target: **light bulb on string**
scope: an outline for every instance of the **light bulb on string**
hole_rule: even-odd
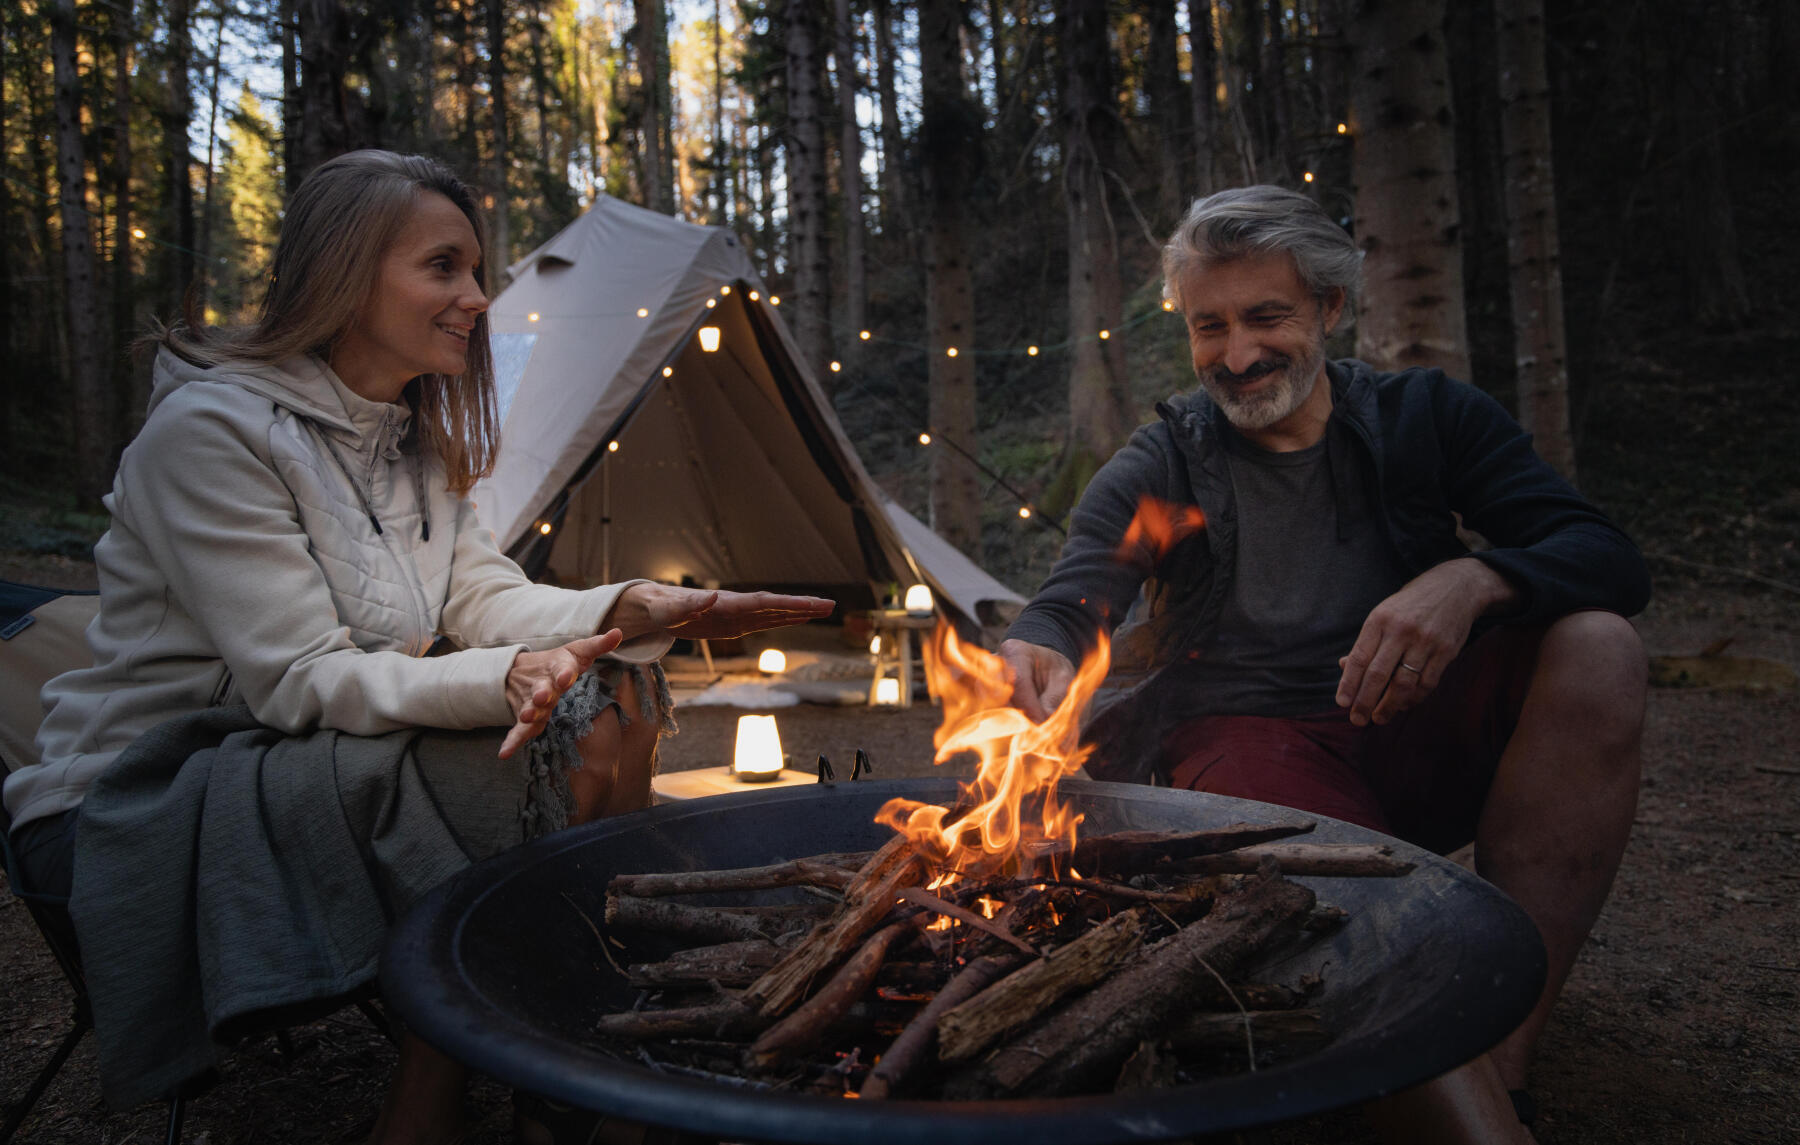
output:
[[[871,331],[867,330],[863,330],[859,332],[859,340],[866,341],[870,340],[872,336]]]
[[[540,314],[536,311],[529,313],[527,317],[529,322],[536,322],[540,320]]]
[[[731,292],[732,289],[730,285],[725,285],[720,288],[720,296],[728,296]]]
[[[1029,519],[1032,515],[1032,510],[1030,506],[1026,505],[1021,505],[1017,512],[1020,519]]]
[[[837,373],[841,372],[842,368],[841,362],[834,360],[829,363],[830,372]]]
[[[778,307],[780,304],[780,297],[772,294],[769,298],[770,305]]]
[[[672,377],[673,371],[672,366],[664,366],[661,372],[664,378]]]
[[[1110,339],[1110,330],[1106,329],[1101,329],[1098,334],[1099,339],[1103,341]]]
[[[760,292],[753,290],[748,293],[749,300],[754,302],[760,300]]]
[[[1314,182],[1314,174],[1310,171],[1308,171],[1303,173],[1303,179],[1306,183],[1310,183]]]
[[[958,355],[958,349],[953,346],[946,349],[946,355],[950,358],[956,358]]]
[[[1030,356],[1035,357],[1039,355],[1039,347],[1035,345],[1030,345],[1027,349],[1027,355]]]
[[[616,440],[612,440],[608,442],[607,448],[608,452],[616,453],[619,449],[619,442]]]
[[[636,310],[636,316],[639,318],[647,318],[649,315],[649,309],[641,307]]]
[[[932,438],[929,432],[921,432],[918,436],[918,441],[920,445],[927,446],[931,444]]]

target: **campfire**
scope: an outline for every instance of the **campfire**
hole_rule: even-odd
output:
[[[1041,725],[1008,706],[1011,682],[1001,661],[940,625],[926,653],[927,672],[945,715],[935,738],[938,762],[972,751],[980,768],[951,805],[892,797],[874,817],[894,834],[873,852],[823,854],[757,867],[618,875],[608,884],[604,909],[609,955],[640,994],[636,1008],[600,1017],[597,1033],[616,1052],[665,1072],[728,1084],[875,1100],[893,1097],[963,1100],[1048,1096],[1186,1085],[1222,1072],[1253,1070],[1329,1042],[1333,1034],[1309,1002],[1325,983],[1315,972],[1285,980],[1260,970],[1338,928],[1348,916],[1287,875],[1399,877],[1413,868],[1384,844],[1299,842],[1315,825],[1297,816],[1190,831],[1080,832],[1083,816],[1057,794],[1086,758],[1077,743],[1079,714],[1108,668],[1105,639],[1082,663],[1067,698]],[[692,896],[773,899],[702,906]]]

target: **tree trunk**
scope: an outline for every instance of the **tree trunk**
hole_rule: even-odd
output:
[[[508,119],[506,49],[506,0],[486,0],[486,23],[488,50],[488,82],[492,149],[489,179],[492,197],[488,260],[490,282],[493,290],[503,289],[507,282],[506,269],[510,264],[510,201],[509,184],[510,150]]]
[[[1258,57],[1258,95],[1264,114],[1264,154],[1268,159],[1267,176],[1290,181],[1294,175],[1291,154],[1292,128],[1287,102],[1285,0],[1268,0],[1263,9],[1261,45]]]
[[[1144,79],[1152,119],[1157,159],[1159,229],[1166,229],[1179,218],[1184,208],[1183,173],[1188,166],[1184,159],[1184,149],[1192,140],[1191,119],[1193,101],[1184,98],[1179,70],[1175,0],[1146,0],[1144,5],[1149,37]]]
[[[56,0],[50,12],[58,173],[70,383],[72,394],[76,490],[85,508],[96,506],[109,487],[110,442],[105,375],[99,358],[98,317],[99,300],[94,267],[94,255],[87,203],[87,185],[82,133],[81,82],[77,67],[77,30],[74,0]]]
[[[1215,51],[1212,0],[1188,0],[1193,132],[1193,153],[1196,195],[1204,196],[1212,192],[1216,175],[1214,157],[1216,113],[1217,64]]]
[[[228,8],[221,2],[216,15],[215,51],[210,64],[209,105],[206,160],[203,178],[203,198],[199,245],[200,257],[198,288],[201,307],[203,312],[210,295],[210,284],[214,275],[213,242],[215,210],[217,126],[223,46]]]
[[[815,0],[786,0],[788,127],[786,146],[789,260],[794,290],[793,328],[802,354],[817,376],[828,384],[831,376],[826,366],[833,356],[830,322],[830,260],[828,234],[828,183],[820,90],[820,39]]]
[[[893,25],[894,13],[888,0],[871,0],[876,39],[877,79],[881,112],[881,222],[883,234],[889,236],[904,235],[906,230],[905,181],[905,141],[899,115]]]
[[[1454,124],[1443,35],[1443,0],[1367,0],[1356,28],[1353,100],[1355,232],[1365,256],[1365,288],[1358,316],[1357,355],[1382,370],[1435,365],[1460,378],[1469,378],[1454,151]]]
[[[1064,181],[1068,234],[1069,442],[1061,473],[1053,484],[1058,495],[1046,498],[1046,509],[1059,516],[1073,502],[1093,471],[1123,443],[1135,421],[1125,374],[1122,322],[1122,286],[1117,234],[1108,210],[1106,183],[1113,163],[1115,122],[1111,110],[1114,95],[1105,0],[1062,0],[1058,15],[1063,57],[1061,111],[1064,145]]]
[[[835,0],[836,48],[840,126],[840,183],[842,188],[845,241],[845,323],[849,332],[849,358],[854,363],[860,356],[860,343],[855,334],[864,327],[866,306],[865,228],[863,215],[862,138],[856,103],[858,86],[855,59],[855,38],[849,0]]]
[[[282,97],[282,123],[281,142],[285,189],[290,196],[301,179],[300,163],[303,105],[299,77],[299,53],[297,0],[279,0],[278,16],[283,88]]]
[[[107,340],[113,364],[111,391],[124,399],[118,402],[113,417],[115,440],[124,441],[130,439],[147,404],[148,392],[139,393],[132,382],[145,372],[134,370],[129,352],[133,322],[134,273],[132,212],[131,73],[136,30],[133,0],[123,0],[114,11],[114,141],[111,174],[114,203],[114,235],[109,336]]]
[[[348,149],[349,131],[345,103],[344,81],[349,44],[348,24],[339,0],[295,0],[299,49],[299,143],[289,175],[289,188],[296,186],[316,166]]]
[[[672,111],[666,10],[662,0],[633,0],[637,20],[639,65],[643,91],[643,119],[645,190],[646,204],[652,209],[671,216],[675,213],[675,187],[673,171],[673,137],[671,127]]]
[[[1560,257],[1552,161],[1550,93],[1545,54],[1543,0],[1495,0],[1495,26],[1499,72],[1509,261],[1519,416],[1522,426],[1534,435],[1538,453],[1571,483],[1576,477],[1575,453],[1570,424]]]
[[[965,189],[976,175],[980,159],[981,114],[966,90],[960,37],[964,10],[963,0],[924,0],[919,9],[922,115],[919,142],[926,207],[926,314],[930,430],[936,439],[930,454],[930,527],[973,559],[980,560],[980,474],[968,458],[977,453],[976,392],[974,369],[974,308],[970,252],[970,212]]]
[[[190,91],[191,63],[190,0],[172,0],[167,9],[168,60],[165,76],[165,101],[162,124],[165,155],[166,229],[170,246],[166,248],[164,306],[171,315],[180,311],[195,272],[194,250],[196,243],[189,137],[192,108]]]
[[[722,67],[722,0],[713,0],[712,54],[713,58],[713,132],[710,158],[709,197],[712,209],[711,222],[715,225],[729,225],[732,215],[728,193],[731,189],[725,145],[724,120],[724,79]]]

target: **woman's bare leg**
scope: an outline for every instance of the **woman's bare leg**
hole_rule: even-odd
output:
[[[571,825],[647,807],[650,803],[650,783],[660,730],[655,721],[642,717],[639,693],[633,674],[621,674],[617,694],[618,708],[610,708],[595,720],[591,733],[578,743],[584,766],[566,772],[576,808],[570,817]],[[620,710],[632,713],[629,727],[621,727]]]
[[[371,1145],[453,1145],[467,1130],[462,1103],[468,1070],[412,1034],[401,1033],[399,1060],[370,1138]]]

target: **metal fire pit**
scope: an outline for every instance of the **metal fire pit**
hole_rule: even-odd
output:
[[[989,1145],[1014,1138],[1049,1145],[1168,1140],[1279,1122],[1369,1100],[1438,1075],[1493,1046],[1522,1020],[1540,992],[1545,966],[1540,940],[1525,914],[1499,892],[1437,855],[1394,844],[1418,869],[1401,879],[1309,878],[1321,901],[1347,909],[1351,919],[1339,932],[1256,973],[1260,980],[1292,982],[1304,973],[1322,972],[1326,984],[1316,1003],[1335,1038],[1327,1047],[1268,1068],[1174,1089],[1099,1096],[979,1102],[904,1101],[868,1102],[738,1088],[655,1072],[604,1054],[590,1034],[599,1015],[631,1006],[635,993],[605,960],[589,922],[603,930],[604,890],[612,874],[751,866],[821,853],[875,848],[891,834],[871,818],[890,796],[949,803],[958,795],[953,781],[929,779],[856,783],[732,795],[655,808],[558,834],[476,865],[429,896],[394,930],[381,967],[383,990],[413,1031],[454,1058],[510,1085],[586,1109],[723,1139],[839,1145],[849,1142]],[[1086,816],[1083,832],[1198,829],[1295,817],[1295,812],[1249,801],[1133,785],[1069,782],[1061,790]],[[1388,841],[1365,829],[1321,818],[1313,842]],[[717,895],[714,904],[750,901],[747,895]]]

